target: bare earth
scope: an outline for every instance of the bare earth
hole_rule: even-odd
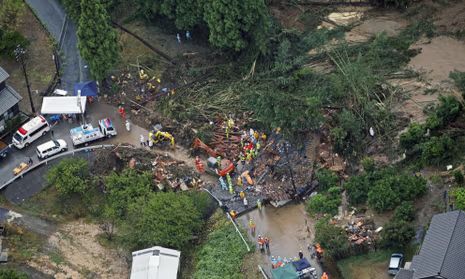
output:
[[[129,268],[125,258],[116,251],[102,246],[97,240],[97,236],[102,233],[98,225],[78,220],[59,227],[58,231],[49,237],[48,244],[60,260],[55,259],[48,255],[42,255],[27,263],[32,267],[46,274],[54,276],[56,278],[85,278],[95,274],[99,278],[117,279],[118,278],[128,278],[129,274]]]

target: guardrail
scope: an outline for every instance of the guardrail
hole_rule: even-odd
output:
[[[28,168],[23,172],[22,173],[15,176],[0,186],[0,190],[1,190],[6,187],[10,184],[18,179],[22,179],[26,174],[44,165],[48,165],[49,162],[60,158],[66,156],[71,155],[75,156],[75,153],[84,152],[88,152],[92,151],[96,149],[111,148],[116,147],[115,145],[111,144],[103,144],[101,145],[94,145],[80,148],[69,151],[64,152],[47,159],[43,160],[36,164],[31,166]]]

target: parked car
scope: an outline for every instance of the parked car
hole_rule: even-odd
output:
[[[39,159],[44,159],[59,153],[67,150],[67,144],[63,139],[59,139],[57,140],[52,140],[40,145],[36,148],[36,152]]]
[[[17,132],[13,136],[12,143],[16,148],[21,149],[30,145],[31,143],[47,133],[50,129],[50,125],[42,115],[39,115],[29,121],[19,128]]]
[[[388,269],[388,273],[391,275],[395,276],[398,272],[402,266],[404,259],[404,255],[400,253],[393,253],[391,256]]]
[[[10,151],[10,146],[5,143],[1,141],[0,142],[0,158],[5,158],[8,154]]]

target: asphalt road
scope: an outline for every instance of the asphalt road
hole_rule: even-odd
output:
[[[75,83],[88,80],[89,74],[79,53],[77,46],[77,26],[66,14],[60,3],[56,0],[26,0],[26,2],[32,9],[36,15],[57,43],[61,41],[60,47],[61,57],[62,83],[58,88],[72,92]]]

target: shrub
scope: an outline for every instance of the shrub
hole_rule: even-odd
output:
[[[457,87],[461,90],[462,94],[465,94],[465,72],[453,71],[454,72],[450,72],[449,77],[454,80],[455,83]]]
[[[0,279],[26,279],[28,278],[27,274],[26,274],[22,272],[16,271],[12,269],[6,269],[2,268],[0,271]]]
[[[385,247],[389,247],[402,248],[411,241],[411,240],[415,235],[415,231],[413,227],[410,222],[399,220],[392,220],[386,224],[384,228],[381,232],[382,241],[381,244]]]
[[[209,233],[205,242],[198,251],[196,258],[195,270],[193,278],[195,279],[214,278],[242,278],[241,269],[244,257],[247,253],[246,247],[235,230],[233,226],[228,220],[224,218],[222,213],[218,213],[212,216],[217,219],[213,231]]]
[[[319,183],[318,188],[320,192],[328,190],[330,187],[337,186],[339,181],[339,179],[337,175],[333,172],[327,169],[323,168],[318,170],[315,174],[316,179]]]
[[[361,160],[361,162],[362,166],[365,172],[369,173],[373,173],[371,172],[375,171],[376,167],[374,159],[367,157],[366,157]]]
[[[321,245],[325,250],[325,254],[332,258],[336,260],[349,256],[349,243],[347,239],[347,235],[345,231],[341,228],[337,226],[328,223],[328,219],[322,219],[316,223],[315,232],[315,241]]]
[[[402,147],[406,149],[410,149],[414,147],[417,144],[421,142],[426,132],[425,128],[423,125],[416,123],[412,123],[406,132],[400,135],[400,143]]]
[[[374,209],[378,212],[382,212],[386,210],[390,210],[394,208],[400,202],[400,198],[395,188],[395,183],[396,183],[395,179],[390,178],[386,178],[376,183],[373,188],[369,191],[368,196],[368,204]]]
[[[364,174],[356,176],[352,176],[344,185],[344,187],[347,191],[349,202],[354,205],[365,203],[368,197],[368,192],[370,188],[370,182],[368,178],[368,175]]]
[[[335,198],[325,194],[318,194],[312,197],[311,197],[307,203],[307,211],[312,215],[320,213],[325,214],[336,215],[338,211],[338,206],[340,205],[341,201],[340,197]]]
[[[464,176],[460,170],[454,170],[453,174],[454,178],[454,181],[457,183],[455,184],[462,185],[464,182]]]
[[[453,189],[451,192],[451,195],[455,200],[454,204],[457,209],[465,210],[465,188],[460,187],[460,188]]]
[[[415,212],[413,204],[410,202],[404,202],[395,209],[393,218],[394,220],[410,222],[414,220],[415,218]]]
[[[439,137],[431,137],[428,141],[423,143],[420,145],[421,155],[421,160],[423,164],[428,165],[434,164],[438,164],[453,156],[454,150],[454,141],[449,137],[445,135]]]
[[[73,194],[78,194],[82,195],[86,193],[89,188],[89,171],[88,162],[84,159],[79,159],[71,158],[61,160],[58,164],[50,169],[46,175],[46,179],[49,184],[55,186],[58,192],[63,196],[69,196]]]
[[[439,120],[440,124],[441,122],[441,127],[444,127],[449,122],[451,122],[455,120],[459,115],[462,109],[462,107],[461,103],[457,100],[455,96],[440,96],[439,99],[440,103],[436,107],[434,111],[434,115],[436,115]]]
[[[188,243],[199,230],[203,224],[200,213],[195,206],[192,200],[188,195],[171,192],[166,193],[162,192],[158,193],[152,193],[146,197],[142,197],[133,203],[129,205],[128,215],[123,226],[123,241],[132,250],[159,245],[179,249],[185,249]]]
[[[16,31],[6,30],[2,30],[0,27],[0,56],[11,58],[15,57],[14,51],[18,45],[20,45],[24,48],[28,46],[29,45],[29,41],[20,33]]]

